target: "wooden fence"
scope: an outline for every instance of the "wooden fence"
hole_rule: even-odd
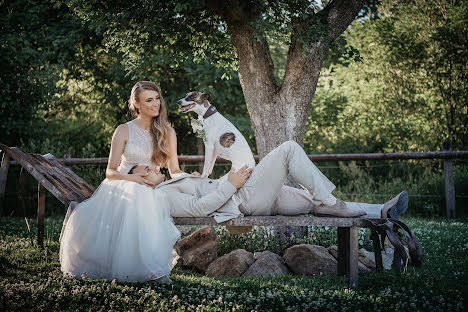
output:
[[[434,152],[395,153],[379,153],[357,154],[316,154],[308,155],[309,159],[314,162],[329,161],[371,160],[405,160],[414,159],[418,160],[423,159],[443,159],[445,183],[446,213],[448,219],[453,220],[456,216],[455,211],[456,207],[455,200],[455,191],[452,165],[453,159],[459,159],[468,158],[468,151],[450,151],[450,147],[444,143],[444,151]],[[99,158],[64,158],[58,160],[66,165],[107,165],[108,157],[101,157]],[[204,161],[204,156],[196,155],[182,155],[178,157],[179,162],[198,163]],[[4,198],[6,179],[6,175],[1,172],[5,170],[4,166],[5,160],[3,158],[0,173],[0,201]],[[226,160],[218,157],[216,162],[229,162]],[[9,161],[9,165],[18,165],[13,159]],[[259,156],[254,156],[255,160],[259,160]],[[3,157],[7,157],[5,153]]]

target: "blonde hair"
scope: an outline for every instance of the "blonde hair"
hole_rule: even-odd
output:
[[[135,105],[135,103],[140,101],[140,94],[145,90],[152,90],[158,92],[161,103],[158,116],[154,117],[151,124],[151,131],[150,131],[153,143],[153,150],[151,158],[152,162],[161,166],[161,167],[165,167],[169,157],[168,138],[171,128],[167,118],[167,114],[166,105],[162,95],[160,87],[154,83],[149,81],[139,81],[132,88],[130,97],[128,101],[129,107],[135,116],[139,115],[139,110]]]

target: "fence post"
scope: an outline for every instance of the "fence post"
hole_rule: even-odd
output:
[[[46,193],[46,189],[39,181],[38,186],[38,197],[37,218],[38,225],[37,234],[37,242],[40,247],[43,247],[44,231],[45,206]]]
[[[197,138],[197,151],[198,155],[204,155],[204,143],[202,139],[201,138]],[[198,170],[200,174],[203,172],[204,162],[199,162]],[[190,171],[192,171],[191,169]]]
[[[7,176],[8,174],[10,155],[5,150],[2,159],[0,170],[0,217],[2,217],[3,213],[4,201],[6,185]]]
[[[453,176],[453,159],[444,159],[443,163],[444,165],[445,187],[446,210],[447,220],[454,220],[456,216],[456,211],[455,192]],[[451,145],[449,141],[443,142],[443,151],[451,151]]]

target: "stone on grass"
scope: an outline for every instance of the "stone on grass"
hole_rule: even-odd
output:
[[[336,245],[332,245],[334,246],[330,246],[327,248],[329,253],[337,260],[338,260],[338,249]]]
[[[291,273],[286,266],[282,257],[272,252],[268,251],[263,252],[258,252],[254,253],[253,257],[255,261],[247,270],[242,276],[244,277],[261,276],[266,276],[287,275]]]
[[[176,243],[174,247],[180,257],[178,260],[177,265],[186,268],[190,268],[205,272],[209,264],[217,258],[217,251],[219,242],[219,238],[211,226],[207,226],[193,233]]]
[[[366,266],[360,261],[358,261],[358,272],[361,273],[366,273],[371,271],[371,269]],[[328,252],[337,260],[338,260],[338,256],[337,253],[338,253],[336,244],[332,246],[328,247]]]
[[[206,270],[206,274],[212,277],[224,276],[233,277],[239,277],[246,272],[249,267],[254,263],[253,254],[243,249],[238,249],[231,252],[220,257],[211,263]]]
[[[184,238],[189,235],[194,231],[194,227],[189,225],[175,225],[177,229],[178,229],[181,234],[182,237]]]
[[[294,273],[300,275],[318,275],[322,273],[333,274],[337,274],[337,261],[328,251],[325,247],[315,245],[301,244],[288,248],[285,252],[283,258],[289,269]]]
[[[375,256],[374,252],[367,251],[366,249],[362,248],[359,251],[359,261],[367,267],[371,269],[376,269]]]
[[[369,272],[364,267],[371,269],[373,269],[376,267],[375,260],[375,256],[374,252],[368,251],[362,248],[359,251],[359,272]],[[386,251],[382,251],[382,256],[383,268],[386,270],[390,270],[393,259],[393,247],[387,246],[385,250]],[[328,249],[331,255],[337,259],[337,246],[330,246]]]
[[[392,247],[386,247],[385,250],[385,252],[382,252],[382,260],[384,269],[389,270],[393,269],[392,268],[392,264],[394,255],[394,248]]]
[[[386,270],[390,270],[393,268],[391,267],[393,260],[394,248],[390,246],[386,246],[384,251],[383,249],[382,254],[382,264],[384,269]],[[366,255],[368,257],[375,263],[375,256],[373,252],[365,251],[363,251]]]

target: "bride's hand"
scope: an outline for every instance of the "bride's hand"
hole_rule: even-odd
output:
[[[140,173],[136,172],[131,174],[130,173],[130,178],[129,180],[137,183],[143,185],[153,188],[153,183],[149,180],[145,178],[150,174],[148,173]]]
[[[191,174],[198,177],[202,175],[198,172],[196,171],[192,172]]]

